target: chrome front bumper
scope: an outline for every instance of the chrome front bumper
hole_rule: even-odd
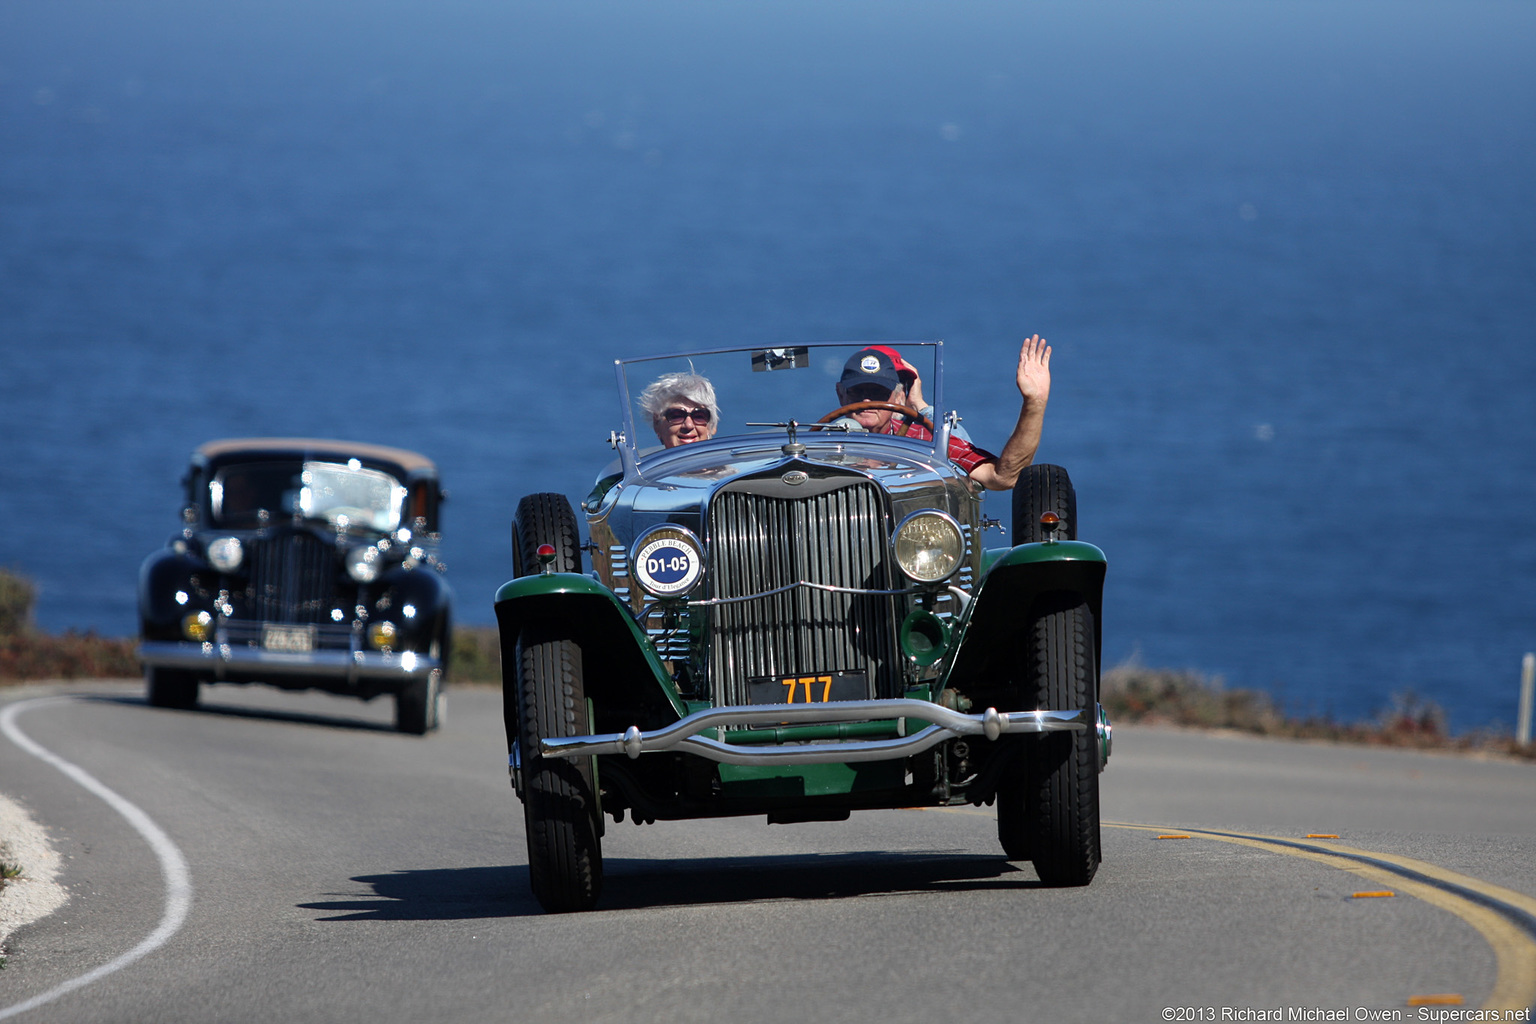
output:
[[[992,741],[1005,734],[1042,733],[1100,728],[1097,710],[1047,710],[1001,713],[992,708],[973,716],[914,698],[810,704],[778,704],[716,707],[690,715],[669,726],[646,733],[633,726],[623,733],[540,739],[540,753],[547,757],[575,758],[588,755],[622,753],[633,759],[644,753],[679,750],[728,764],[756,766],[855,762],[889,760],[923,752],[952,737],[984,736]],[[708,729],[752,725],[813,725],[883,719],[916,720],[930,724],[913,734],[890,739],[742,746],[699,734]]]
[[[149,667],[211,672],[217,681],[231,675],[276,676],[307,676],[352,681],[365,678],[410,680],[427,677],[443,668],[439,658],[413,652],[393,652],[321,650],[302,653],[277,652],[233,644],[152,641],[140,643],[139,662]]]

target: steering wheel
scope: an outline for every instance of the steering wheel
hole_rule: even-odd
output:
[[[826,424],[839,417],[867,410],[886,410],[903,415],[906,419],[896,435],[905,437],[914,422],[921,424],[930,434],[934,432],[933,423],[918,410],[911,407],[887,401],[876,400],[850,403],[832,411],[821,418],[816,425],[809,427],[813,430],[821,429],[821,425]]]

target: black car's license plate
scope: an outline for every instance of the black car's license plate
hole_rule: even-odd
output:
[[[760,678],[749,680],[749,700],[753,704],[784,703],[816,703],[866,699],[868,695],[865,675],[861,673],[823,673],[815,674]]]
[[[307,653],[313,651],[315,646],[315,631],[313,626],[284,626],[264,624],[262,632],[262,645],[265,650],[288,653]]]

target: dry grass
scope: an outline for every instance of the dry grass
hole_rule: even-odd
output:
[[[502,679],[498,630],[493,627],[473,627],[459,626],[454,628],[451,661],[449,677],[453,684],[500,684]]]
[[[69,631],[60,637],[36,632],[0,637],[0,683],[25,680],[134,677],[141,674],[133,640],[103,637],[92,632],[80,633]]]
[[[1112,723],[1148,722],[1211,729],[1230,729],[1277,738],[1320,739],[1372,745],[1498,753],[1536,761],[1536,746],[1518,747],[1512,735],[1478,731],[1451,736],[1444,710],[1408,691],[1395,695],[1390,705],[1365,722],[1343,723],[1321,716],[1287,716],[1269,694],[1260,691],[1226,688],[1220,678],[1212,679],[1191,671],[1178,671],[1129,665],[1111,669],[1103,674],[1101,699]]]

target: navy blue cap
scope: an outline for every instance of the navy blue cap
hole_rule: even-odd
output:
[[[846,363],[839,384],[846,388],[868,383],[876,383],[888,391],[893,391],[902,384],[896,365],[887,352],[876,348],[866,348],[854,354]]]

